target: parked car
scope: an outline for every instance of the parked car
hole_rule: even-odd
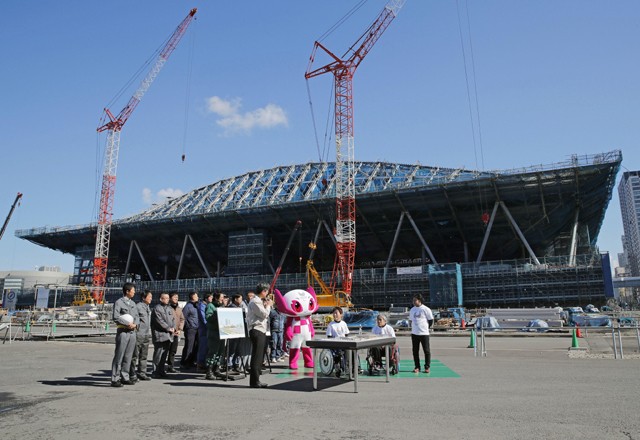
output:
[[[585,312],[588,313],[600,313],[599,309],[594,306],[595,305],[589,304],[585,307]]]

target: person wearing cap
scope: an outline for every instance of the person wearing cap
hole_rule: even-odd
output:
[[[123,385],[132,385],[136,383],[132,380],[131,371],[132,358],[136,343],[136,330],[139,320],[136,305],[132,298],[135,296],[135,285],[126,282],[123,286],[123,297],[117,300],[114,305],[112,317],[117,326],[114,357],[112,363],[111,387],[122,387]]]

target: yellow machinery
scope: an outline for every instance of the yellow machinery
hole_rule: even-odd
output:
[[[332,292],[330,288],[324,282],[315,268],[313,262],[313,260],[309,259],[306,264],[308,285],[313,287],[316,292],[316,294],[320,308],[332,308],[337,306],[342,307],[353,307],[349,295],[343,291],[336,291]],[[316,288],[316,284],[320,287],[320,294]]]
[[[81,284],[79,291],[74,295],[74,299],[71,305],[74,306],[82,306],[88,304],[94,304],[94,300],[88,288],[86,288],[84,284]]]

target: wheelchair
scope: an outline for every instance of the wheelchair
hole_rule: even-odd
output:
[[[370,376],[381,372],[385,372],[385,347],[372,347],[368,349],[366,361],[368,373]],[[389,348],[390,357],[389,362],[389,374],[394,375],[399,372],[399,348],[397,343]]]
[[[340,349],[324,349],[320,352],[318,361],[319,363],[319,372],[325,376],[334,376],[338,378],[344,376],[348,377],[351,366],[351,361],[347,355],[347,351]],[[358,366],[358,374],[362,374],[362,369]]]

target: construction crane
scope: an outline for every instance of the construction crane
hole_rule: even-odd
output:
[[[0,231],[0,238],[1,240],[3,236],[6,229],[15,209],[22,197],[22,193],[18,192],[16,197],[5,220],[1,230]]]
[[[107,139],[98,218],[98,223],[92,277],[93,295],[97,303],[102,303],[106,281],[111,228],[115,188],[117,164],[119,150],[121,130],[149,88],[185,33],[187,28],[194,18],[198,9],[194,8],[178,26],[160,52],[153,66],[129,101],[116,117],[108,108],[103,109],[110,120],[96,129],[100,132],[107,131]]]
[[[330,290],[335,291],[339,274],[342,279],[342,290],[350,297],[352,286],[352,277],[355,259],[356,239],[355,170],[354,158],[353,101],[352,89],[353,77],[357,68],[393,20],[404,4],[406,0],[390,0],[373,23],[340,59],[319,42],[315,41],[305,76],[306,80],[331,72],[334,76],[335,137],[336,145],[335,179],[336,195],[336,226],[335,230],[336,252]],[[319,68],[311,70],[318,48],[326,52],[333,61]]]

